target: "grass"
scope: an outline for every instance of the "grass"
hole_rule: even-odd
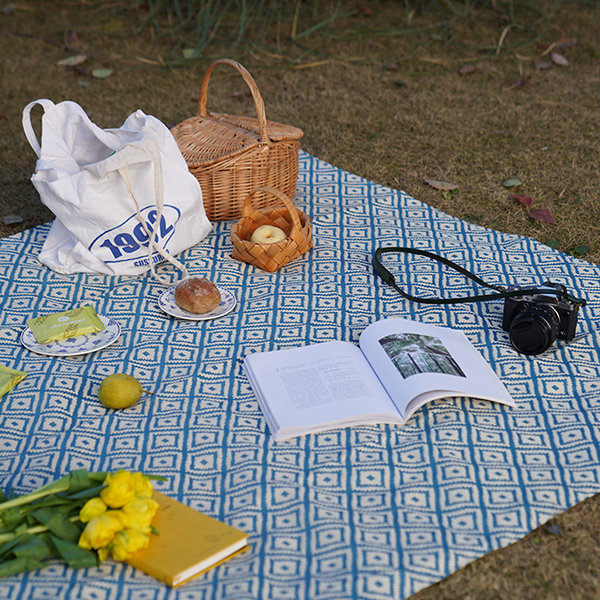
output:
[[[214,33],[204,22],[198,32],[173,13],[145,11],[141,3],[63,0],[51,3],[24,0],[0,15],[0,48],[3,58],[3,102],[0,106],[0,236],[52,219],[29,182],[36,160],[21,131],[22,106],[39,97],[77,100],[102,127],[118,126],[137,107],[172,125],[194,114],[201,76],[209,63],[218,56],[238,58],[253,74],[261,90],[269,119],[296,125],[305,130],[301,148],[340,167],[381,184],[405,190],[413,196],[452,215],[497,230],[529,236],[596,264],[600,263],[598,89],[600,80],[599,3],[544,0],[537,2],[468,2],[464,1],[316,3],[316,12],[304,12],[311,3],[290,3],[296,10],[257,17],[247,11],[244,27],[225,16]],[[477,560],[442,582],[415,595],[414,600],[523,598],[591,600],[600,597],[598,556],[600,515],[599,497],[593,497],[554,519],[552,528],[541,527],[516,544]],[[253,114],[253,106],[237,73],[224,67],[212,74],[208,108],[220,112]],[[56,61],[81,52],[88,59],[76,68],[60,67]],[[438,190],[424,183],[425,178],[456,184],[455,191]],[[531,217],[536,208],[550,211],[554,224]],[[113,74],[102,80],[90,75],[95,67],[110,67]],[[22,223],[2,225],[3,215],[21,215]],[[511,176],[523,182],[515,189],[501,184]],[[532,198],[529,208],[513,198],[514,193]],[[184,50],[195,50],[196,59],[184,59]],[[568,62],[550,59],[556,52]],[[243,43],[247,35],[256,43]],[[274,1],[264,7],[277,9]]]

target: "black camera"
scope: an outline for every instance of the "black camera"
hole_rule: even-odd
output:
[[[545,281],[532,295],[527,295],[527,289],[524,296],[510,297],[505,299],[502,328],[509,333],[510,341],[515,349],[523,354],[533,355],[543,353],[556,339],[570,341],[574,338],[577,322],[577,311],[580,305],[567,298],[557,295],[557,291],[568,293],[564,285]],[[507,291],[523,289],[517,285],[508,286]]]

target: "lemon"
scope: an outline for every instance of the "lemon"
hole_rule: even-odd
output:
[[[114,409],[121,409],[129,407],[139,400],[143,392],[146,392],[139,381],[130,375],[123,373],[116,373],[105,378],[101,383],[98,392],[99,401],[106,407]]]

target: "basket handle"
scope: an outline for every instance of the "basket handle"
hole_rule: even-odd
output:
[[[244,66],[234,60],[226,58],[220,58],[212,63],[204,74],[201,84],[198,105],[198,115],[202,117],[207,116],[207,93],[210,77],[217,65],[222,64],[230,65],[240,73],[251,92],[255,105],[259,126],[260,137],[262,143],[269,143],[270,139],[268,133],[264,102],[257,85],[252,76]]]
[[[269,186],[261,186],[252,191],[245,199],[242,211],[242,217],[248,217],[252,214],[253,210],[251,203],[252,198],[255,193],[259,191],[263,191],[269,193],[278,197],[289,211],[292,221],[292,227],[290,232],[290,236],[293,231],[296,235],[300,234],[302,227],[297,210],[288,196],[276,189]]]

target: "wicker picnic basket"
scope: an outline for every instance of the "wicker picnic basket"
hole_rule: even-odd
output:
[[[292,202],[286,195],[275,189],[264,186],[252,192],[247,196],[242,209],[242,218],[232,227],[231,238],[233,245],[232,257],[241,261],[246,262],[266,271],[273,272],[297,257],[306,252],[312,247],[312,224],[310,218],[303,212],[295,208]],[[287,234],[287,239],[272,244],[254,243],[250,239],[255,229],[265,224],[277,226]],[[274,196],[280,200],[283,206],[270,206],[257,210],[253,205],[253,198],[259,194]]]
[[[202,79],[198,104],[198,114],[177,125],[171,130],[186,161],[189,169],[199,180],[203,194],[204,206],[209,219],[215,221],[240,218],[244,201],[249,193],[264,185],[275,188],[290,198],[294,197],[298,173],[299,141],[303,134],[302,129],[266,120],[263,100],[257,85],[248,71],[239,63],[230,59],[222,58],[215,61],[207,70]],[[207,90],[210,77],[214,69],[221,64],[230,65],[240,73],[248,86],[254,101],[257,118],[214,113],[207,113]],[[272,202],[272,198],[264,192],[258,192],[254,200],[256,207],[263,207]]]

